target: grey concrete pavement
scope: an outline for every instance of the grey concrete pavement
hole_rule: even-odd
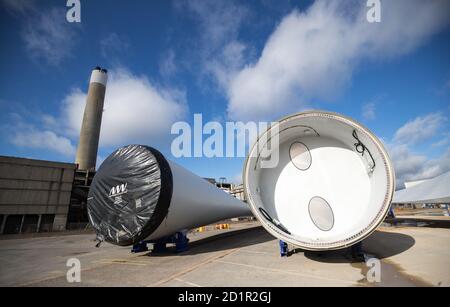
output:
[[[385,286],[450,285],[450,233],[450,229],[409,227],[393,228],[394,227],[381,228],[365,241],[364,245],[367,252],[380,258],[382,262],[382,282],[378,284],[370,284],[364,279],[367,268],[363,262],[354,262],[345,251],[326,253],[316,253],[299,251],[288,258],[280,258],[278,250],[278,242],[256,223],[241,225],[232,225],[232,229],[228,231],[221,230],[209,231],[191,235],[192,244],[189,251],[179,254],[168,253],[161,255],[153,255],[148,253],[132,254],[125,248],[104,244],[98,249],[94,247],[94,235],[84,235],[0,241],[0,285],[17,286],[29,285],[34,286]],[[69,257],[78,257],[82,263],[81,284],[69,284],[65,276],[67,269],[66,262]]]
[[[419,227],[392,228],[394,227],[382,228],[368,239],[365,244],[365,250],[376,255],[378,257],[384,259],[385,263],[394,265],[400,273],[412,280],[436,286],[450,286],[450,229]]]

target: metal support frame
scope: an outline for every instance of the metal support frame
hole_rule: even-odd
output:
[[[188,250],[189,246],[188,248],[189,239],[187,237],[187,231],[183,231],[181,232],[177,232],[175,235],[175,242],[174,242],[176,246],[176,253],[180,253]]]
[[[364,259],[363,243],[362,242],[358,242],[350,247],[350,251],[352,258],[356,260],[360,259]],[[287,243],[281,240],[279,240],[280,256],[283,257],[288,257],[290,254],[289,247]],[[295,251],[296,250],[292,251],[295,252]]]
[[[395,215],[392,205],[391,204],[387,217],[390,218],[396,218]]]
[[[19,232],[17,233],[22,234],[24,222],[25,220],[25,215],[26,214],[22,215],[21,223],[20,225]]]
[[[285,242],[281,240],[279,240],[280,256],[283,257],[287,257],[289,252],[288,244]]]
[[[38,216],[38,220],[36,232],[39,233],[40,231],[41,224],[42,220],[42,214],[39,214]]]
[[[134,245],[133,246],[131,252],[134,253],[138,253],[148,251],[147,242],[143,241],[138,243]]]
[[[4,215],[2,223],[0,227],[0,234],[3,234],[5,227],[7,219],[9,215],[5,214],[7,215]]]
[[[131,251],[133,253],[138,253],[148,251],[147,244],[151,243],[153,246],[152,253],[163,253],[167,252],[167,244],[175,244],[175,252],[180,253],[188,250],[189,246],[188,247],[189,240],[187,237],[187,231],[180,231],[170,236],[160,239],[153,241],[142,241],[134,245]]]

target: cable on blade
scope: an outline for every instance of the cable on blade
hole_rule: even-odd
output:
[[[354,144],[356,151],[362,155],[363,157],[365,152],[367,152],[369,155],[372,161],[372,167],[371,165],[370,170],[372,173],[376,165],[375,161],[371,153],[367,147],[361,142],[357,134],[356,130],[353,130],[352,136],[353,134],[353,136],[358,142]]]
[[[269,215],[265,209],[260,207],[259,210],[264,217],[270,222],[278,228],[284,232],[290,235],[292,234],[278,221],[279,220],[274,219]]]

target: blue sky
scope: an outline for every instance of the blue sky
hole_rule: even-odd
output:
[[[381,23],[370,24],[365,19],[366,1],[348,1],[343,4],[336,1],[131,1],[81,0],[81,23],[68,23],[65,18],[66,0],[50,1],[0,0],[0,85],[1,125],[0,154],[5,155],[73,162],[77,136],[91,69],[98,65],[109,69],[109,78],[99,154],[101,160],[119,146],[131,143],[139,143],[155,146],[170,157],[171,123],[180,120],[192,122],[194,113],[202,113],[204,121],[249,120],[274,120],[293,112],[309,109],[321,109],[335,111],[352,117],[366,125],[385,142],[393,159],[399,183],[404,181],[432,177],[450,169],[450,26],[450,6],[448,1],[382,1]],[[243,165],[244,158],[177,158],[171,158],[200,176],[222,178],[238,182]]]

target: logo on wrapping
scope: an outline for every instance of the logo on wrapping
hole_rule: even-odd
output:
[[[122,195],[127,193],[127,183],[122,183],[124,184],[120,184],[111,188],[109,193],[109,197],[114,198],[114,202],[115,204],[119,204],[122,203]]]

